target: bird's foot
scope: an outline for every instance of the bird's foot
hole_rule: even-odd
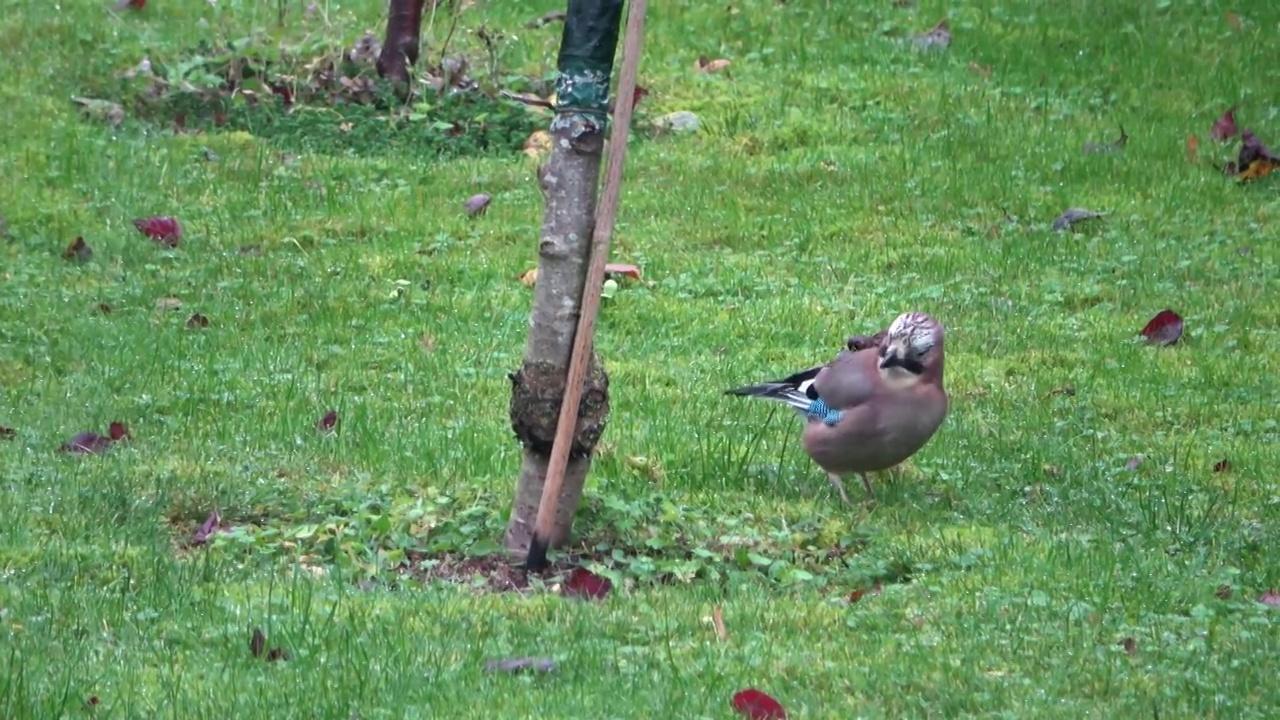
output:
[[[874,500],[875,494],[869,479],[866,473],[860,473],[861,479],[868,496]]]
[[[846,506],[851,504],[846,492],[843,486],[841,478],[837,475],[833,473],[828,473],[829,480],[838,492],[843,503]]]

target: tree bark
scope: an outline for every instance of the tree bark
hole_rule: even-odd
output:
[[[537,173],[546,203],[539,252],[539,263],[528,337],[521,369],[511,375],[513,387],[510,409],[512,427],[523,448],[523,459],[504,543],[511,555],[526,556],[534,528],[559,414],[589,261],[602,154],[605,137],[609,85],[622,16],[623,0],[569,0],[558,61],[556,114],[551,123],[552,151]],[[583,491],[595,447],[606,427],[609,406],[607,373],[593,349],[579,407],[580,411],[550,543],[554,548],[568,541],[574,516]]]
[[[407,83],[409,79],[408,67],[416,63],[419,57],[420,30],[423,7],[426,0],[390,0],[390,5],[385,37],[376,66],[379,75],[399,83]]]

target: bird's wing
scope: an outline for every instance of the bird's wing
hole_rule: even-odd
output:
[[[883,387],[877,368],[878,351],[874,346],[857,352],[842,351],[833,362],[819,369],[812,383],[812,392],[819,397],[832,409],[846,411],[870,401]]]

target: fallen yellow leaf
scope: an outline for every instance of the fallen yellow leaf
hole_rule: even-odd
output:
[[[533,287],[536,284],[538,268],[532,268],[517,276],[517,279],[523,284],[529,287]]]
[[[542,155],[550,152],[552,145],[552,139],[548,131],[542,130],[538,130],[531,134],[524,145],[523,153],[529,157],[536,159]]]

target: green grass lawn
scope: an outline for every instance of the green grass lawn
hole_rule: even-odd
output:
[[[1280,255],[1277,181],[1238,185],[1215,170],[1239,145],[1211,143],[1208,128],[1232,104],[1242,126],[1280,147],[1280,7],[1270,2],[920,1],[919,7],[810,1],[653,2],[648,20],[640,120],[683,109],[700,115],[701,132],[633,141],[613,256],[643,266],[644,283],[625,283],[603,310],[597,343],[611,373],[613,410],[575,533],[618,583],[603,603],[483,590],[484,582],[423,581],[449,563],[493,553],[508,512],[520,457],[508,424],[509,379],[522,353],[532,292],[514,277],[534,264],[543,208],[531,161],[516,151],[454,159],[312,149],[284,159],[307,135],[268,141],[245,133],[177,134],[130,116],[119,128],[81,118],[70,96],[101,96],[145,56],[172,61],[184,47],[264,33],[276,43],[323,36],[347,43],[382,25],[383,1],[289,8],[281,28],[274,3],[150,1],[142,12],[108,13],[102,0],[4,5],[0,152],[0,423],[15,434],[0,441],[0,716],[7,718],[730,718],[732,693],[753,685],[777,697],[793,717],[1230,718],[1275,716],[1280,610],[1257,601],[1280,582]],[[785,410],[720,393],[830,359],[849,334],[873,332],[912,308],[930,312],[947,326],[949,420],[908,466],[875,480],[879,501],[846,508],[798,446],[799,425]],[[523,23],[563,3],[481,0],[461,14],[456,43],[473,49],[478,26],[509,32],[500,60],[512,72],[540,75],[553,66],[560,25],[528,31]],[[100,456],[57,453],[65,439],[121,420],[134,436]],[[1186,317],[1183,342],[1161,349],[1136,342],[1137,330],[1165,306]],[[176,251],[151,244],[130,222],[147,215],[176,215],[185,231]],[[554,658],[553,675],[490,675],[485,660],[528,655]],[[921,54],[902,41],[949,15],[954,39],[947,51]],[[194,529],[216,508],[229,528],[206,547],[187,547]],[[1048,227],[1070,205],[1107,213],[1067,234]],[[269,663],[249,653],[254,626],[290,658]],[[1084,143],[1114,139],[1122,125],[1131,138],[1121,152],[1084,155]],[[494,196],[486,216],[467,218],[461,204],[477,191]],[[732,60],[727,73],[694,73],[699,55]],[[95,250],[82,264],[60,256],[77,235]],[[331,408],[340,414],[338,433],[319,434],[315,423]],[[426,36],[435,56],[449,24],[439,17]],[[720,604],[729,640],[719,639],[709,618]],[[210,318],[205,330],[186,329],[192,312]],[[307,121],[332,133],[322,110]],[[1184,150],[1199,135],[1198,164]]]

